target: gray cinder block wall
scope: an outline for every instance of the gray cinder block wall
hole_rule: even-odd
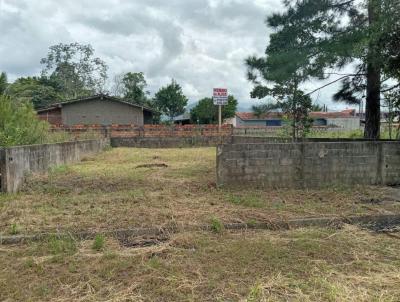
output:
[[[99,140],[91,140],[68,142],[53,144],[36,145],[11,147],[0,149],[0,171],[1,191],[10,193],[17,192],[23,183],[27,173],[43,172],[48,170],[50,167],[80,161],[83,156],[97,153],[103,150],[105,147],[110,145],[109,139],[101,139]]]
[[[317,142],[244,144],[220,145],[217,149],[217,181],[219,185],[236,185],[251,184],[274,188],[316,188],[329,186],[362,184],[366,185],[381,184],[393,185],[400,184],[400,142],[378,141],[356,141],[354,142]]]

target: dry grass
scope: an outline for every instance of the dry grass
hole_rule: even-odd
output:
[[[126,248],[113,239],[106,238],[103,251],[92,250],[93,241],[76,242],[69,238],[20,246],[0,247],[0,300],[16,301],[206,301],[398,301],[400,276],[400,240],[394,240],[384,235],[371,234],[351,226],[343,229],[301,229],[282,232],[243,232],[237,233],[223,232],[218,234],[206,233],[189,233],[175,235],[168,241],[155,246],[142,248]]]
[[[314,228],[275,232],[265,231],[251,231],[229,232],[222,227],[221,222],[249,221],[263,221],[271,218],[399,212],[399,192],[394,189],[374,187],[362,187],[351,190],[342,188],[308,191],[295,190],[217,189],[215,185],[215,148],[150,150],[120,148],[86,159],[79,164],[54,168],[46,176],[33,175],[22,193],[14,195],[0,195],[0,231],[5,234],[50,230],[99,230],[133,226],[203,223],[212,225],[213,232],[196,232],[175,234],[161,238],[105,238],[100,235],[95,240],[79,241],[70,236],[49,238],[39,242],[15,246],[0,246],[0,301],[257,301],[398,301],[400,276],[400,240],[381,234],[374,234],[349,226],[339,229],[324,229]],[[139,247],[148,243],[158,243],[151,246]]]
[[[344,188],[331,188],[323,190],[274,190],[227,188],[217,189],[215,183],[215,148],[179,149],[134,149],[118,148],[87,159],[75,165],[56,167],[43,176],[33,175],[22,193],[11,195],[0,195],[0,233],[4,234],[62,230],[72,231],[92,229],[97,230],[136,226],[163,226],[175,224],[209,223],[214,216],[224,222],[245,222],[264,221],[276,218],[283,218],[384,213],[398,213],[400,209],[400,197],[391,193],[389,188],[375,187],[359,187],[352,190]]]

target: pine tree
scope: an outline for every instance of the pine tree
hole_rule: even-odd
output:
[[[396,39],[398,34],[392,25],[397,22],[400,4],[398,0],[299,0],[297,1],[284,1],[286,8],[286,12],[269,16],[266,24],[275,31],[270,38],[270,42],[266,50],[266,57],[260,58],[253,57],[248,59],[247,63],[250,69],[249,78],[255,85],[252,96],[261,98],[270,94],[270,89],[260,80],[279,82],[296,79],[300,83],[313,79],[326,79],[331,75],[327,71],[334,69],[340,69],[352,63],[356,65],[355,73],[344,75],[341,89],[335,96],[336,100],[357,103],[364,94],[366,94],[366,125],[364,134],[366,138],[379,138],[380,126],[380,97],[382,90],[382,79],[393,77],[394,68],[390,64],[395,66],[399,57]]]

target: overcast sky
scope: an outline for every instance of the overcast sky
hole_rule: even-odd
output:
[[[282,9],[281,0],[89,0],[0,0],[0,71],[6,71],[11,81],[21,76],[38,75],[41,69],[40,59],[46,55],[49,46],[60,43],[78,42],[84,44],[90,43],[94,48],[97,56],[103,59],[109,67],[109,86],[116,74],[130,71],[135,72],[142,71],[145,75],[152,95],[162,86],[168,84],[173,77],[182,86],[191,103],[211,95],[213,87],[227,87],[230,93],[236,96],[239,101],[240,109],[244,110],[259,102],[250,98],[251,85],[246,78],[245,58],[253,54],[262,55],[268,42],[269,29],[263,24],[266,16]],[[331,110],[345,107],[331,102],[331,96],[335,86],[314,95],[315,101],[321,104],[327,104]],[[309,91],[322,84],[314,82],[304,86]]]

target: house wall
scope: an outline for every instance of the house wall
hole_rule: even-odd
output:
[[[346,130],[355,130],[360,129],[360,119],[356,117],[348,117],[346,118],[315,118],[315,120],[320,120],[320,123],[317,124],[317,126],[325,126],[321,122],[326,119],[326,126],[331,126],[337,127]],[[257,120],[243,120],[236,115],[236,120],[235,127],[258,127],[260,126],[267,127],[267,119]],[[279,118],[270,118],[268,120],[273,121],[279,120]],[[283,121],[281,126],[284,125]]]
[[[100,152],[110,144],[109,139],[100,139],[98,140],[91,140],[39,145],[22,146],[12,147],[0,149],[0,191],[10,193],[17,192],[23,183],[25,178],[26,174],[38,172],[46,172],[50,167],[75,162],[81,160],[83,156]]]
[[[236,116],[236,123],[235,127],[243,127],[248,126],[246,127],[261,126],[266,126],[266,120],[243,120],[240,118]]]
[[[342,128],[344,130],[355,130],[360,129],[360,119],[357,117],[352,117],[348,118],[327,118],[327,126],[334,126]]]
[[[39,112],[38,115],[39,119],[46,121],[53,125],[61,125],[62,123],[62,121],[61,108],[55,108],[43,112]]]
[[[144,123],[144,115],[141,107],[134,107],[123,103],[97,99],[92,100],[86,100],[62,105],[62,123],[69,126],[80,124],[86,125],[95,124],[103,125],[120,124],[133,124],[141,127]]]
[[[217,149],[217,181],[219,185],[254,185],[273,188],[315,188],[331,186],[346,186],[359,184],[366,185],[382,184],[389,185],[400,184],[400,142],[386,141],[358,141],[354,142],[326,142],[282,143],[236,144],[219,145]]]

